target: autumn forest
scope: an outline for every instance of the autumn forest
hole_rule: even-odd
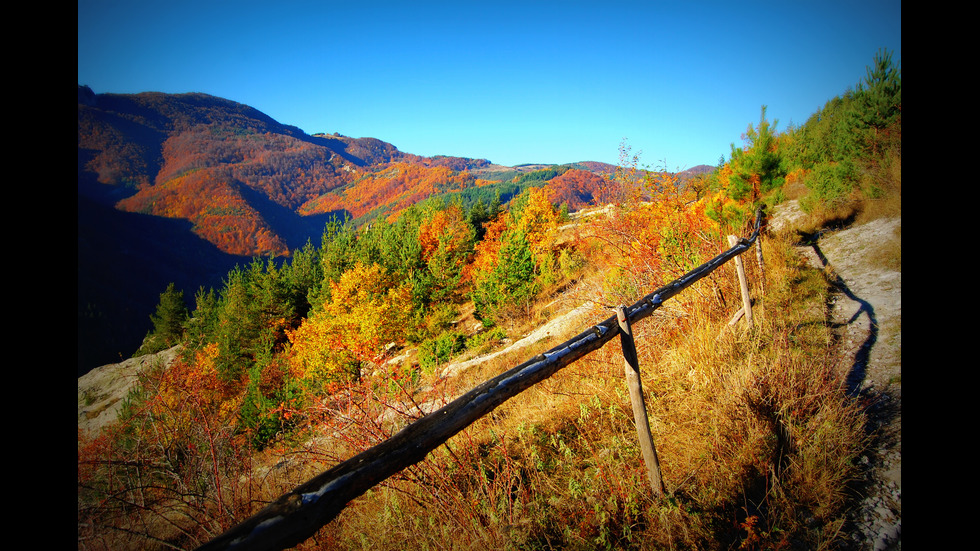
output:
[[[746,235],[757,211],[794,198],[809,212],[837,218],[900,195],[901,76],[889,54],[878,53],[855,88],[829,101],[804,124],[781,129],[764,107],[718,163],[681,172],[648,166],[623,142],[619,166],[591,162],[501,168],[484,159],[412,156],[379,139],[303,133],[236,102],[199,94],[96,94],[82,85],[78,91],[79,301],[79,375],[98,365],[179,346],[179,357],[168,369],[151,375],[131,394],[118,427],[79,442],[79,536],[95,541],[194,548],[248,515],[296,479],[259,481],[252,466],[262,454],[286,457],[316,434],[335,434],[337,442],[315,460],[332,463],[389,435],[394,428],[374,423],[386,405],[435,391],[442,367],[459,355],[486,353],[558,312],[563,297],[584,297],[603,305],[627,304],[727,249],[726,235]],[[746,426],[720,391],[708,406],[686,407],[692,391],[713,385],[707,380],[690,384],[684,397],[657,403],[687,420],[677,426],[712,426],[710,435],[691,428],[676,445],[665,444],[666,473],[685,484],[666,506],[642,499],[642,472],[615,468],[614,458],[633,453],[612,421],[620,416],[618,391],[594,390],[585,398],[555,382],[548,392],[557,413],[547,422],[524,410],[525,423],[472,431],[374,496],[308,548],[392,548],[423,540],[433,547],[453,525],[444,511],[458,510],[469,545],[514,545],[521,548],[640,548],[640,533],[664,547],[723,549],[732,544],[805,548],[830,538],[846,507],[845,495],[811,495],[816,478],[848,475],[826,457],[784,484],[768,506],[742,511],[743,498],[765,492],[770,439],[761,423]],[[785,346],[772,356],[800,363],[811,330],[800,320],[803,277],[771,277],[767,312],[786,312],[787,320],[772,320],[774,337],[701,346],[696,354],[726,354],[736,364],[740,346],[760,347],[744,354],[767,358],[767,346]],[[829,374],[808,372],[806,385],[782,387],[775,375],[751,378],[766,408],[791,403],[799,430],[816,438],[818,421],[853,426],[856,411],[813,397],[831,395]],[[704,312],[738,299],[729,272],[708,278],[655,326],[663,334],[680,338],[693,327],[723,322]],[[393,531],[368,542],[365,527],[380,515],[390,520]],[[670,365],[677,353],[644,348],[644,360]],[[786,253],[767,249],[773,266],[795,266]],[[857,453],[854,442],[837,444],[835,455]],[[740,519],[728,527],[718,523],[727,515]],[[702,420],[709,409],[725,420]],[[409,361],[390,361],[411,349]]]

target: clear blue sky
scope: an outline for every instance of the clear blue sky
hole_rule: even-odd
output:
[[[322,132],[383,139],[407,153],[485,158],[497,164],[558,163],[592,160],[617,164],[623,139],[641,158],[641,165],[674,170],[726,160],[749,124],[758,122],[762,104],[779,131],[804,122],[828,100],[860,82],[878,49],[885,48],[901,61],[901,2],[897,0],[856,0],[707,2],[594,0],[590,1],[340,1],[78,0],[78,84],[89,85],[95,93],[201,92],[243,103],[310,134]]]

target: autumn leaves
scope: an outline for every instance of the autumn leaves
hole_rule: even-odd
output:
[[[475,228],[461,205],[452,203],[441,208],[413,209],[396,223],[381,220],[353,236],[338,235],[336,239],[354,239],[348,251],[353,262],[341,270],[338,279],[326,282],[323,298],[295,330],[288,332],[290,366],[298,377],[311,381],[328,381],[348,374],[352,365],[376,360],[387,343],[398,342],[424,334],[417,325],[424,324],[428,309],[434,305],[461,303],[471,299],[476,303],[477,313],[489,326],[500,312],[532,299],[539,289],[553,280],[556,261],[553,246],[560,216],[544,188],[531,188],[518,198],[510,210],[501,212],[485,226],[485,236],[477,243]]]

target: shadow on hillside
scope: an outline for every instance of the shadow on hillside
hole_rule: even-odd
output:
[[[319,233],[318,236],[321,236],[327,224],[333,221],[342,225],[348,220],[353,221],[353,215],[345,209],[339,209],[330,212],[303,216],[306,221],[307,226],[314,228],[318,228]]]
[[[359,167],[366,166],[367,162],[347,152],[348,144],[342,140],[333,137],[322,135],[316,136],[307,136],[303,139],[315,145],[326,147],[352,164]]]
[[[242,195],[251,206],[256,209],[275,234],[281,237],[290,251],[294,251],[303,247],[309,239],[313,244],[318,245],[326,222],[331,217],[337,217],[342,222],[347,211],[339,211],[326,215],[322,218],[315,216],[303,216],[296,212],[275,202],[262,192],[254,189],[243,183],[239,182]]]
[[[201,286],[219,289],[228,272],[234,265],[248,263],[249,258],[227,254],[192,232],[190,222],[119,211],[79,194],[77,209],[77,292],[78,308],[77,331],[77,372],[79,376],[98,366],[121,361],[136,351],[152,325],[150,317],[169,282],[184,292],[185,304],[191,309],[195,306],[194,295]]]

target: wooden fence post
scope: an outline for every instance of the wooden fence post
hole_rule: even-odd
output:
[[[746,275],[743,264],[740,257],[735,257],[734,261],[739,281],[741,294],[743,305],[743,310],[747,323],[750,327],[754,325],[752,316],[751,303]],[[728,235],[729,246],[734,247],[738,242],[738,238],[733,235]]]
[[[620,329],[621,344],[625,362],[625,371],[639,443],[647,470],[648,479],[655,496],[659,499],[663,497],[664,491],[659,462],[650,428],[643,395],[638,363],[638,358],[630,325],[624,305],[615,308]]]

